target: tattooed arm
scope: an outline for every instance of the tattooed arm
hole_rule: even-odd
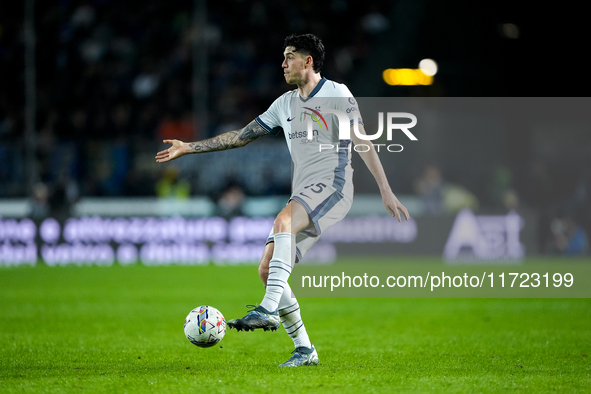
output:
[[[268,133],[269,132],[254,121],[252,121],[247,126],[240,130],[236,130],[230,131],[209,139],[201,141],[188,143],[177,140],[163,140],[164,143],[173,144],[170,148],[157,153],[156,157],[156,161],[160,163],[167,162],[190,153],[202,153],[237,148],[242,147]]]

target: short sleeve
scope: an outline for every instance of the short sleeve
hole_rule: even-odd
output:
[[[280,103],[281,97],[276,99],[266,111],[255,119],[255,121],[272,135],[278,135],[282,130],[281,123],[279,119],[280,107]]]
[[[337,101],[337,109],[349,115],[351,122],[351,126],[353,126],[356,117],[358,123],[363,124],[362,116],[359,110],[358,104],[352,94],[346,86],[341,84],[339,87],[339,94],[342,98]]]

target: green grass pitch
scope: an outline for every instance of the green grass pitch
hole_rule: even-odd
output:
[[[206,350],[189,344],[182,331],[184,318],[191,309],[204,303],[219,308],[227,319],[243,316],[246,304],[260,302],[264,291],[255,266],[146,267],[141,265],[115,267],[72,267],[50,268],[43,266],[0,269],[0,393],[56,393],[60,392],[115,393],[296,393],[449,392],[453,393],[526,392],[591,392],[591,301],[587,299],[299,299],[307,329],[319,352],[320,366],[282,370],[276,366],[289,357],[293,346],[282,327],[276,332],[229,332],[219,345]]]

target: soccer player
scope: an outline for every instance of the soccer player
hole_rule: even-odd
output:
[[[275,330],[282,324],[296,346],[291,358],[280,366],[318,365],[318,355],[309,338],[301,318],[299,305],[288,283],[288,279],[294,266],[318,239],[327,227],[340,221],[351,208],[353,194],[351,156],[351,141],[356,144],[364,142],[354,133],[354,126],[363,136],[364,131],[361,117],[350,121],[351,140],[339,140],[337,116],[321,111],[334,110],[359,115],[356,102],[346,86],[321,77],[320,72],[325,56],[324,46],[319,38],[310,34],[288,36],[285,40],[283,68],[286,83],[298,86],[276,99],[269,109],[242,129],[231,131],[203,141],[187,143],[177,140],[163,140],[172,146],[156,154],[156,162],[166,162],[190,153],[202,153],[241,147],[267,134],[276,134],[279,128],[283,129],[293,163],[292,194],[286,206],[277,216],[267,241],[259,267],[259,274],[267,289],[262,302],[242,318],[228,321],[228,327],[246,331],[257,329]],[[376,151],[370,143],[369,150],[359,153],[378,184],[384,206],[391,215],[401,221],[401,213],[408,221],[409,213],[392,192]],[[317,124],[314,129],[307,124],[313,120]]]

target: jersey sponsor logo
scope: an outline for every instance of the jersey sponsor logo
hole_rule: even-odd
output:
[[[326,122],[324,118],[321,113],[317,110],[308,107],[304,107],[305,111],[300,112],[300,121],[302,122],[307,120],[307,117],[309,117],[314,121],[317,123],[320,128],[320,130],[324,130],[323,125],[324,124],[325,129],[328,130],[328,127]],[[311,134],[308,138],[312,138]]]
[[[292,139],[307,138],[308,136],[308,131],[295,131],[288,133],[288,135],[290,140]],[[312,137],[317,136],[319,132],[318,130],[314,129],[312,132]]]

